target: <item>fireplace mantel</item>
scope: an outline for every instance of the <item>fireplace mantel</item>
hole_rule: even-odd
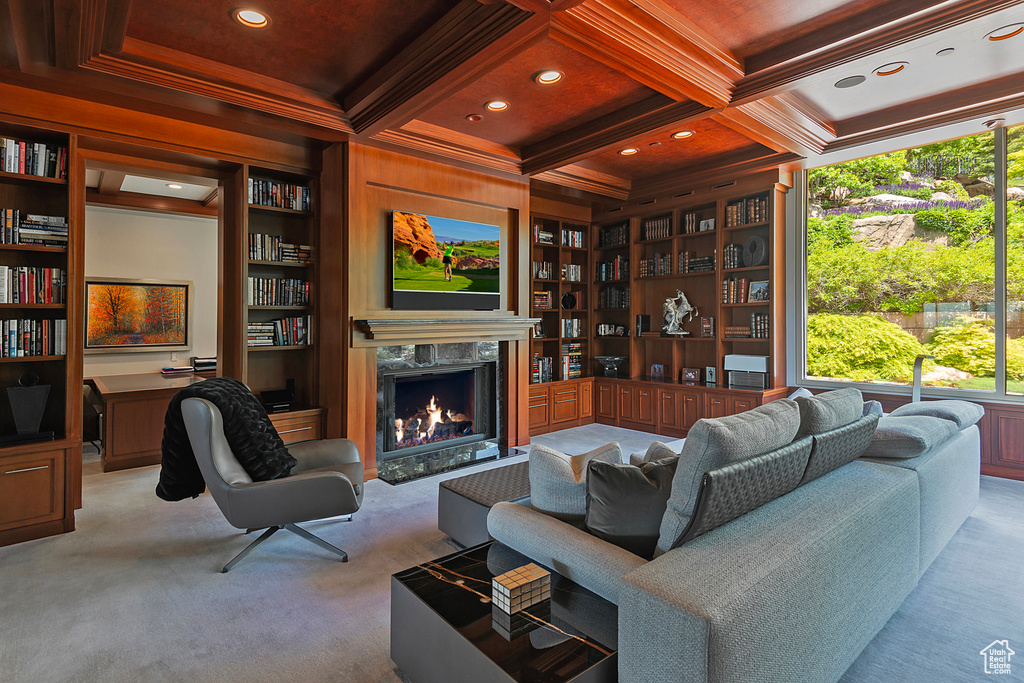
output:
[[[353,347],[388,346],[415,343],[433,343],[475,341],[502,341],[527,339],[533,326],[541,319],[513,316],[474,318],[393,318],[353,320]]]

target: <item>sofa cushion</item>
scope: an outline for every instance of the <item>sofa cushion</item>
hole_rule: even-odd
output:
[[[808,389],[803,387],[799,387],[792,393],[787,397],[794,400],[799,397],[812,397],[814,394]]]
[[[870,445],[862,456],[867,458],[900,459],[918,457],[945,443],[959,432],[956,423],[949,420],[928,416],[896,416],[891,415],[880,418]]]
[[[984,416],[984,408],[977,404],[960,400],[938,400],[905,404],[892,411],[891,416],[929,416],[949,420],[955,423],[960,431],[978,422]]]
[[[586,476],[588,463],[593,460],[619,464],[623,461],[619,443],[611,443],[585,453],[571,456],[542,445],[533,445],[529,458],[529,475],[531,495],[531,508],[577,526],[583,526],[586,509]]]
[[[680,454],[670,446],[660,441],[654,441],[648,448],[644,454],[638,452],[630,455],[630,464],[639,467],[646,463],[673,457],[677,457]]]
[[[882,416],[884,411],[880,402],[875,400],[864,401],[863,407],[862,416],[867,416],[872,414],[876,414]]]
[[[811,397],[799,397],[795,399],[799,407],[801,423],[799,434],[803,436],[819,434],[839,428],[851,423],[862,417],[864,404],[861,392],[857,388],[850,387],[822,393]]]
[[[698,420],[688,433],[673,480],[671,492],[662,521],[656,555],[666,552],[673,547],[684,531],[694,506],[703,475],[707,471],[781,448],[793,441],[800,426],[800,411],[794,400],[780,399],[745,412],[726,417]]]
[[[661,521],[664,514],[679,456],[674,455],[664,459],[648,462],[639,467],[629,464],[610,464],[594,460],[588,465],[585,526],[587,531],[601,539],[648,559],[652,557],[658,540]]]

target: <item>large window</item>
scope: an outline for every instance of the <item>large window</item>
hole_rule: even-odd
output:
[[[805,379],[905,385],[912,383],[915,357],[929,354],[923,369],[923,385],[996,394],[1024,394],[1024,126],[885,154],[807,172],[808,206],[806,237]]]

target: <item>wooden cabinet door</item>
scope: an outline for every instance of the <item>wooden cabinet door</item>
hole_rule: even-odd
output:
[[[654,425],[656,421],[654,389],[642,386],[634,390],[636,397],[636,409],[634,412],[636,421],[646,424]]]
[[[535,389],[530,388],[528,401],[529,409],[529,424],[531,428],[547,426],[549,423],[549,393],[547,388]]]
[[[1022,445],[1024,441],[1024,412],[1011,408],[994,410],[990,407],[986,416],[989,420],[989,430],[991,435],[989,461],[999,476],[1018,478],[1024,469],[1024,449]]]
[[[65,452],[60,450],[41,452],[0,459],[0,530],[61,519],[64,515],[64,474]]]
[[[616,419],[615,392],[615,387],[612,383],[606,382],[595,382],[597,395],[596,396],[597,406],[596,404],[597,417],[613,421]]]
[[[619,385],[617,393],[618,415],[620,419],[632,421],[635,419],[635,401],[634,397],[635,391],[633,387],[628,385]]]
[[[701,409],[703,405],[702,397],[697,391],[683,391],[679,392],[680,397],[679,401],[680,405],[680,427],[688,431],[695,423],[695,422],[703,417],[704,411]]]
[[[706,398],[704,416],[710,418],[724,417],[731,414],[731,407],[729,398],[726,395],[718,393],[707,393]]]
[[[583,381],[579,383],[579,414],[580,418],[590,418],[593,414],[593,381]]]
[[[680,392],[676,390],[657,389],[658,418],[658,423],[661,428],[677,429],[681,428],[682,397]]]
[[[731,397],[730,402],[731,414],[735,414],[747,411],[759,405],[758,397],[750,396],[739,396],[737,397]]]
[[[576,383],[568,386],[555,387],[552,393],[551,408],[551,422],[554,423],[576,420],[578,417],[578,391]]]

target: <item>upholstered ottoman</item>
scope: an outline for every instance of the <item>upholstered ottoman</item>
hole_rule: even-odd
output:
[[[522,462],[512,465],[491,469],[475,474],[447,480],[440,483],[438,503],[438,528],[463,547],[471,547],[492,540],[487,531],[487,516],[491,507],[498,502],[510,502],[528,505],[530,495],[529,462]]]

